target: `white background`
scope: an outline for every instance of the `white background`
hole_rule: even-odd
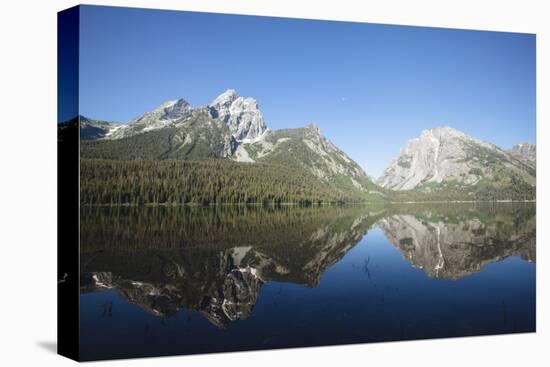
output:
[[[74,1],[52,0],[5,0],[0,3],[0,107],[0,246],[0,364],[4,366],[67,365],[75,363],[54,354],[56,338],[56,11],[78,4]],[[388,365],[398,364],[432,366],[537,366],[549,363],[549,272],[547,243],[549,234],[548,195],[549,186],[547,160],[549,136],[548,125],[550,51],[549,10],[544,8],[545,1],[421,0],[385,1],[381,2],[338,0],[329,1],[243,0],[169,0],[91,1],[100,4],[325,19],[537,33],[537,140],[538,145],[537,282],[537,334],[483,337],[286,350],[101,362],[95,365],[177,366],[186,365],[224,366],[337,365]]]

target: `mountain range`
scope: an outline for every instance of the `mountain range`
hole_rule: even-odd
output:
[[[338,194],[373,200],[403,200],[407,197],[416,200],[425,200],[430,198],[460,200],[473,199],[533,199],[535,195],[536,171],[536,146],[522,142],[508,151],[447,126],[424,130],[418,137],[409,141],[376,182],[352,159],[323,135],[318,127],[312,124],[302,128],[271,130],[267,126],[258,103],[254,98],[239,96],[235,90],[230,89],[219,95],[209,105],[194,107],[182,98],[168,101],[125,124],[102,121],[80,116],[81,159],[132,160],[183,160],[202,161],[217,160],[259,165],[278,166],[307,175],[307,180],[322,183]]]

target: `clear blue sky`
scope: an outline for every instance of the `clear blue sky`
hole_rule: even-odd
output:
[[[80,113],[93,118],[118,121],[127,121],[167,100],[182,97],[194,105],[206,104],[226,89],[233,88],[241,95],[257,98],[269,128],[302,127],[314,121],[326,136],[358,162],[370,174],[377,177],[408,139],[417,137],[424,128],[448,125],[505,148],[522,141],[535,142],[535,35],[521,34],[274,18],[84,6],[81,15],[80,86]]]

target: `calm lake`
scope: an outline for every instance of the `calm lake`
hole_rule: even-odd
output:
[[[395,206],[375,208],[362,206],[309,208],[288,207],[277,209],[233,207],[205,208],[164,207],[146,208],[118,207],[114,208],[84,207],[81,213],[81,353],[84,360],[261,349],[527,332],[535,332],[536,238],[535,204],[530,203],[503,204],[456,204]]]

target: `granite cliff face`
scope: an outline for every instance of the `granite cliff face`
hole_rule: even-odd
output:
[[[512,175],[528,184],[534,186],[534,170],[513,155],[492,144],[482,141],[450,127],[441,127],[422,131],[420,137],[410,140],[401,151],[398,157],[392,161],[378,181],[380,185],[386,188],[396,190],[407,190],[418,189],[424,191],[428,191],[447,186],[462,187],[473,187],[479,184],[490,183],[496,186],[504,186]]]
[[[536,145],[524,142],[516,145],[509,150],[508,151],[509,154],[528,165],[534,169],[536,169]]]
[[[254,98],[247,97],[247,98],[239,96],[235,90],[231,89],[226,91],[219,96],[208,106],[210,114],[213,118],[222,120],[229,128],[234,138],[238,141],[251,141],[260,137],[267,129],[267,128],[257,102]]]

